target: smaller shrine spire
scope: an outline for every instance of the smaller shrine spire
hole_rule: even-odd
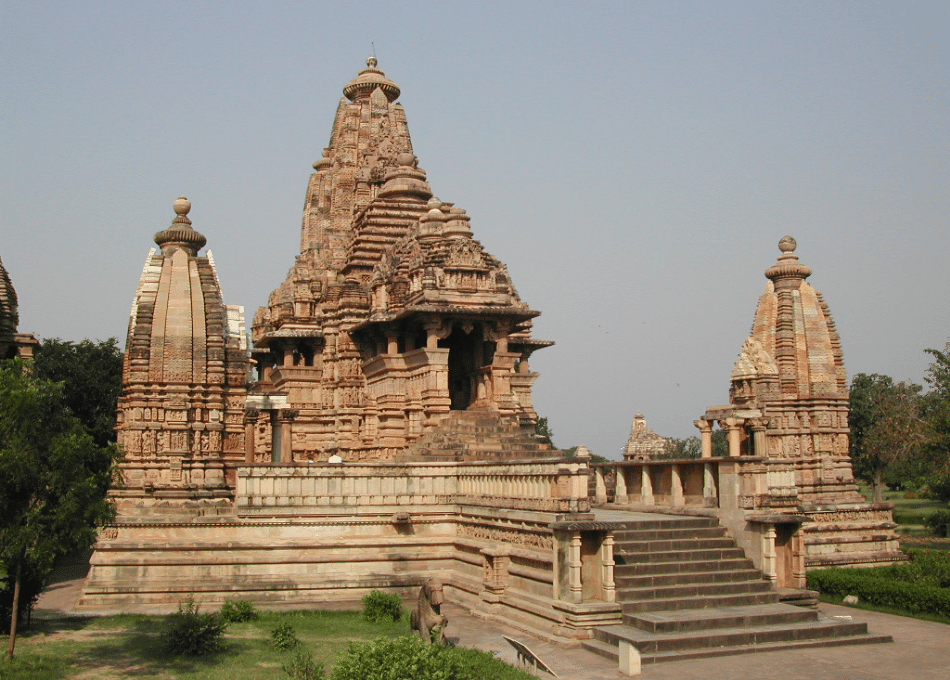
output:
[[[776,289],[798,289],[803,281],[812,274],[812,269],[800,263],[795,252],[797,243],[793,237],[786,235],[779,242],[778,247],[782,254],[775,265],[766,270],[765,276],[772,281]]]
[[[343,93],[350,101],[355,101],[368,98],[377,88],[381,90],[391,104],[400,96],[400,88],[393,82],[385,77],[385,73],[376,67],[378,62],[375,56],[371,56],[366,60],[367,68],[360,71],[358,76],[344,87]]]
[[[192,223],[187,216],[190,211],[192,203],[184,196],[180,196],[174,203],[174,208],[176,215],[168,229],[156,233],[154,240],[161,249],[163,255],[168,256],[174,253],[179,248],[184,249],[190,256],[196,256],[199,250],[208,242],[204,236],[191,227]]]

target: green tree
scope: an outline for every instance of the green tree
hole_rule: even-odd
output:
[[[63,382],[65,403],[71,411],[85,426],[99,447],[116,441],[115,426],[116,407],[122,386],[122,353],[115,338],[94,342],[87,339],[78,343],[55,339],[44,339],[35,359],[35,371],[38,376],[56,382]]]
[[[930,389],[925,398],[925,416],[931,427],[931,440],[929,446],[934,462],[932,474],[928,482],[930,498],[950,502],[950,341],[943,351],[931,349],[924,350],[935,358],[924,375]]]
[[[541,442],[554,446],[553,441],[553,432],[550,427],[547,417],[539,417],[535,426],[535,434]]]
[[[678,438],[668,438],[663,452],[654,456],[654,459],[661,460],[676,460],[697,459],[701,458],[701,440],[697,435],[682,439]]]
[[[856,475],[872,483],[875,502],[883,502],[883,492],[887,482],[906,481],[909,476],[918,476],[926,466],[926,446],[929,440],[929,427],[923,416],[923,402],[920,385],[902,382],[896,383],[888,376],[876,374],[862,374],[854,375],[850,392],[851,455]]]
[[[56,560],[69,552],[90,547],[95,539],[97,525],[114,517],[114,506],[106,497],[117,456],[116,445],[98,446],[65,405],[62,385],[36,376],[31,363],[15,360],[0,365],[0,558],[13,584],[10,627],[10,641],[6,656],[13,657],[18,619],[22,606],[24,585],[30,578],[44,583]]]

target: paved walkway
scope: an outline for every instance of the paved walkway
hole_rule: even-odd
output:
[[[857,621],[867,621],[871,633],[892,635],[895,643],[783,651],[657,664],[645,667],[642,677],[646,680],[728,680],[739,677],[743,680],[889,680],[905,678],[916,680],[947,680],[950,676],[950,625],[935,623],[823,604],[821,608],[826,616],[851,616]],[[496,652],[498,657],[510,663],[516,663],[515,652],[502,636],[507,635],[524,643],[563,680],[616,680],[622,677],[616,665],[597,655],[578,648],[564,649],[499,623],[483,621],[468,614],[460,607],[446,603],[444,610],[450,621],[445,633],[461,645]],[[84,579],[85,569],[76,566],[76,571],[66,576],[72,579],[53,584],[39,599],[36,609],[68,613],[75,607]],[[551,678],[547,673],[538,672],[540,678]]]

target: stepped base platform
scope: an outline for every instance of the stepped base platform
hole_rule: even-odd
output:
[[[752,564],[714,518],[670,515],[636,512],[624,517],[622,511],[597,511],[598,520],[614,522],[616,595],[622,611],[622,624],[593,627],[593,638],[582,641],[583,648],[609,659],[621,661],[621,647],[631,646],[638,652],[640,665],[680,660],[792,649],[893,642],[889,635],[869,635],[866,624],[839,618],[821,617],[815,607],[817,592],[775,588]]]

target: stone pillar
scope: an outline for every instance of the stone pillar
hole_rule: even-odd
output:
[[[441,330],[441,324],[438,322],[431,322],[423,324],[426,331],[426,349],[434,349],[438,348],[439,334]]]
[[[294,365],[293,358],[293,346],[288,345],[283,348],[283,367],[291,367]]]
[[[570,571],[570,580],[571,602],[580,604],[583,600],[582,573],[582,555],[581,551],[582,539],[580,532],[573,532],[571,536],[569,565]]]
[[[753,434],[753,453],[757,456],[767,456],[768,454],[766,447],[766,435],[767,419],[763,418],[753,418],[748,420]]]
[[[261,413],[255,409],[247,409],[245,412],[244,422],[245,426],[245,463],[251,464],[255,463],[256,445],[256,430],[258,421]]]
[[[674,464],[675,465],[671,465],[671,505],[674,507],[680,507],[686,504],[685,503],[680,467]]]
[[[705,507],[718,507],[718,496],[716,488],[716,483],[713,469],[714,463],[706,463],[704,466],[704,487],[703,491]]]
[[[276,462],[285,463],[289,463],[293,461],[292,454],[292,423],[298,413],[295,409],[282,409],[277,412],[277,424],[280,429],[280,450]]]
[[[645,505],[655,505],[655,500],[653,490],[652,478],[650,474],[648,466],[644,465],[641,469],[642,486],[641,487],[641,503]]]
[[[625,504],[628,502],[627,493],[627,488],[625,474],[625,468],[619,464],[615,469],[616,470],[615,491],[615,503],[620,504]]]
[[[398,334],[394,331],[388,331],[385,333],[387,341],[387,348],[386,355],[394,355],[398,354]]]
[[[607,494],[606,483],[604,475],[604,467],[597,467],[595,470],[595,498],[597,503],[607,503]]]
[[[601,545],[602,583],[602,595],[603,601],[611,603],[616,601],[616,591],[614,577],[614,548],[615,542],[613,533],[607,533],[604,538]]]
[[[712,422],[703,419],[694,421],[694,426],[700,430],[701,438],[701,458],[711,458],[713,454],[712,449]]]
[[[719,422],[727,434],[728,448],[728,455],[731,457],[737,457],[741,455],[741,428],[745,421],[742,418],[728,417]]]

